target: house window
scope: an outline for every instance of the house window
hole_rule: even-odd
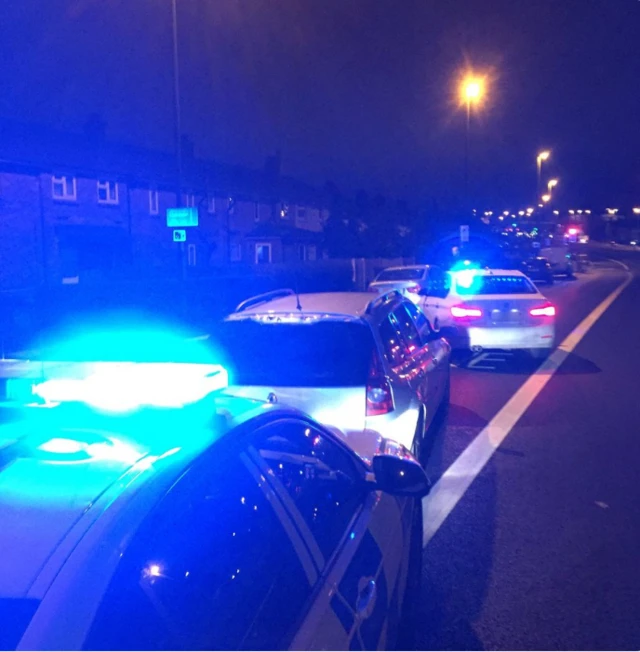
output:
[[[256,243],[255,248],[255,264],[264,264],[272,262],[272,248],[270,243]]]
[[[230,262],[240,262],[242,259],[242,249],[240,244],[231,244],[230,249]]]
[[[116,182],[108,181],[97,181],[97,192],[98,202],[104,204],[118,204],[118,188]]]
[[[149,190],[149,213],[152,215],[157,215],[159,212],[159,196],[157,190]]]
[[[298,257],[300,261],[306,261],[307,259],[307,249],[306,245],[300,244],[302,245],[298,245]]]
[[[76,181],[75,177],[65,176],[52,176],[52,195],[54,199],[61,200],[76,200]]]
[[[184,204],[185,207],[195,207],[195,195],[190,193],[188,193],[183,196]]]
[[[286,219],[288,216],[289,211],[289,207],[288,204],[281,204],[280,215],[281,219]]]
[[[297,206],[297,218],[300,220],[305,220],[307,216],[307,212],[305,207],[301,206]]]
[[[188,266],[195,267],[197,263],[197,250],[195,244],[189,244],[187,248],[187,262]]]
[[[208,200],[207,207],[208,213],[212,214],[216,214],[216,210],[215,197],[209,195]]]
[[[308,262],[309,261],[313,261],[317,260],[317,249],[315,245],[308,245],[307,248],[306,253]]]

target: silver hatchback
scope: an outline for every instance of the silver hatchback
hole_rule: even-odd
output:
[[[302,410],[334,430],[367,462],[377,453],[382,438],[395,440],[405,446],[424,462],[431,442],[424,440],[437,416],[447,411],[449,400],[450,374],[449,367],[450,345],[434,332],[420,309],[395,291],[380,295],[353,292],[297,294],[290,290],[281,290],[246,300],[209,337],[224,358],[226,352],[230,378],[229,393],[249,398],[285,403]]]

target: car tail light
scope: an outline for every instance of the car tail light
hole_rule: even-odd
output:
[[[371,362],[368,380],[366,390],[366,416],[368,417],[381,415],[389,413],[394,410],[393,398],[390,386],[383,369],[382,365],[378,352],[374,350]]]
[[[530,315],[536,317],[553,317],[556,315],[556,311],[555,307],[551,304],[546,304],[546,305],[536,308],[531,309],[529,312]]]
[[[407,292],[417,294],[420,290],[420,286],[416,284],[409,286],[406,287]]]
[[[457,319],[480,318],[483,314],[481,309],[477,308],[473,308],[461,305],[451,307],[451,313],[453,317]]]

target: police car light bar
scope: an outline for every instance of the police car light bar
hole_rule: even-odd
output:
[[[76,366],[85,370],[81,377],[64,375],[47,379],[32,386],[33,394],[48,404],[72,403],[83,403],[100,410],[112,412],[129,412],[142,407],[179,408],[198,402],[214,392],[229,387],[228,371],[222,366],[214,364],[135,362],[98,362]]]

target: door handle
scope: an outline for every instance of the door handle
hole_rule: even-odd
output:
[[[375,600],[377,593],[376,583],[374,579],[370,579],[361,590],[358,596],[356,606],[356,614],[359,620],[364,620],[371,616],[375,604]]]

